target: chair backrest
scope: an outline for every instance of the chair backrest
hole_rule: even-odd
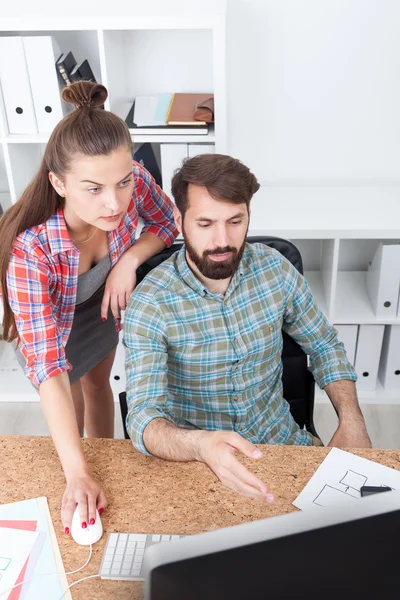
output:
[[[283,332],[283,350],[282,354],[283,370],[282,382],[284,398],[288,401],[293,417],[301,428],[305,427],[317,437],[313,422],[314,396],[314,380],[307,366],[307,357],[301,348],[293,339]],[[277,250],[290,261],[301,274],[303,273],[302,259],[299,251],[294,244],[289,241],[277,237],[259,236],[252,236],[247,238],[248,243],[263,243]],[[137,271],[137,279],[138,283],[154,268],[160,264],[182,247],[182,243],[175,243],[169,248],[154,256],[144,263]],[[121,408],[125,427],[126,406],[125,392],[122,399],[120,396]],[[123,407],[122,402],[125,402],[125,407]]]

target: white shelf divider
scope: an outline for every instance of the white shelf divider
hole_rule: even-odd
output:
[[[334,306],[336,293],[337,273],[339,250],[339,239],[334,239],[332,240],[326,240],[323,242],[321,263],[321,271],[327,307],[327,315],[331,322],[334,314]]]

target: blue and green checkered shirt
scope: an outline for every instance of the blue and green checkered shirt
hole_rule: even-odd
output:
[[[335,329],[330,325],[316,303],[305,279],[280,253],[263,244],[247,244],[241,261],[225,294],[211,293],[195,276],[187,264],[184,247],[150,273],[132,294],[125,316],[124,341],[126,348],[127,399],[128,405],[127,428],[135,448],[148,455],[143,439],[143,432],[152,419],[161,417],[184,429],[232,430],[254,443],[313,445],[313,436],[296,424],[283,397],[282,378],[282,329],[298,342],[309,356],[313,375],[321,388],[336,380],[356,380],[356,374],[347,359],[343,345],[338,341]]]

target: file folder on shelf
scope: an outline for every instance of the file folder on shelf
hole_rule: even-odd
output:
[[[346,351],[347,357],[350,363],[354,366],[355,362],[356,349],[358,332],[358,325],[338,325],[338,324],[334,326],[338,333],[338,337],[339,341],[343,343]]]
[[[61,53],[55,40],[50,36],[32,36],[30,37],[23,37],[23,42],[35,110],[38,129],[40,133],[50,133],[63,117],[62,101],[60,95],[59,81],[55,64]]]
[[[379,370],[379,378],[382,384],[385,389],[400,389],[400,325],[386,327],[383,341],[381,359]]]
[[[359,329],[355,362],[355,369],[358,375],[357,388],[360,391],[371,391],[375,390],[377,381],[378,371],[384,332],[384,325],[360,325]]]
[[[391,318],[396,317],[397,306],[399,294],[400,282],[400,244],[395,244],[385,245],[380,243],[367,272],[367,288],[370,299],[375,315],[383,318],[387,317]]]
[[[171,193],[171,181],[175,170],[181,167],[184,159],[187,158],[188,152],[188,144],[160,144],[161,152],[161,167],[162,173],[163,191],[173,200]]]
[[[20,36],[11,36],[7,37],[0,37],[0,81],[4,102],[4,106],[7,120],[9,134],[34,134],[38,132],[33,100],[27,66],[22,37]]]

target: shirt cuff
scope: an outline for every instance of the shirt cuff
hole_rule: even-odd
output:
[[[344,380],[350,380],[356,382],[357,380],[357,375],[355,371],[351,366],[350,363],[339,363],[330,371],[327,369],[319,369],[313,372],[314,377],[318,386],[323,389],[332,382]]]
[[[167,415],[158,409],[147,409],[140,413],[129,421],[129,414],[127,417],[126,424],[129,435],[135,448],[143,454],[148,456],[152,456],[145,446],[143,439],[144,430],[151,421],[157,418],[161,418],[170,421]]]
[[[37,369],[37,365],[30,368],[25,368],[25,373],[35,387],[39,388],[41,384],[45,381],[62,373],[70,371],[72,367],[68,361],[61,363],[47,364]]]

